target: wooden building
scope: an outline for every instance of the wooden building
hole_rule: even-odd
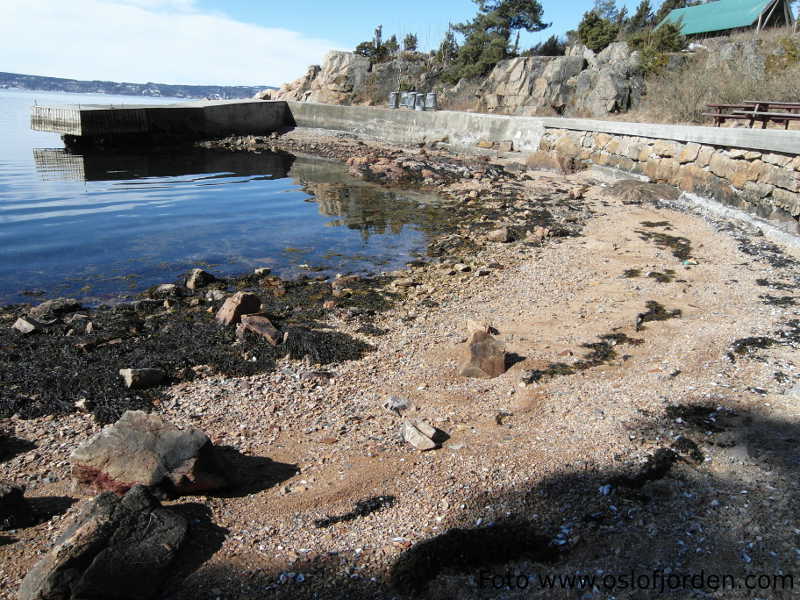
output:
[[[670,23],[680,25],[682,34],[691,39],[721,36],[743,31],[752,31],[756,33],[767,28],[792,26],[796,29],[797,24],[788,0],[718,0],[704,4],[672,10],[659,25]]]

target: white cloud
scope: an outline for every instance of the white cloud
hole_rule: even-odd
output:
[[[0,25],[0,71],[73,78],[136,82],[236,85],[278,85],[301,76],[309,64],[319,64],[326,52],[336,46],[333,42],[305,37],[300,33],[278,28],[268,28],[236,21],[224,15],[205,13],[196,9],[193,0],[2,0],[3,14]]]

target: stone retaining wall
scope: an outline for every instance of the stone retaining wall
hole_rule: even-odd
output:
[[[617,135],[602,132],[547,128],[540,142],[540,151],[563,158],[574,157],[585,162],[618,169],[629,173],[644,176],[655,182],[671,184],[684,191],[711,198],[750,211],[769,219],[796,222],[800,216],[800,155],[772,152],[629,135]],[[776,132],[777,137],[785,132]]]

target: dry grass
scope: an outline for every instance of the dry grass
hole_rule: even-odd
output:
[[[754,36],[750,34],[738,34],[724,40],[741,43],[738,53],[723,60],[719,53],[721,39],[712,39],[701,42],[708,49],[699,51],[689,59],[684,67],[653,76],[647,80],[647,94],[638,110],[628,116],[647,121],[678,123],[707,123],[709,118],[701,116],[709,103],[739,103],[747,100],[800,101],[800,36],[784,29],[763,32],[758,37],[759,43],[755,51],[748,47]]]

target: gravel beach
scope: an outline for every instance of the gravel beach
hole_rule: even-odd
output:
[[[407,270],[358,279],[285,284],[304,311],[287,309],[283,294],[264,301],[281,332],[299,324],[341,339],[347,352],[284,352],[257,338],[236,342],[232,332],[214,343],[234,348],[239,368],[209,352],[187,367],[209,365],[197,378],[171,376],[168,385],[117,407],[150,409],[175,425],[203,430],[226,456],[238,484],[225,493],[172,499],[163,503],[190,518],[189,540],[162,593],[164,599],[327,598],[652,598],[660,584],[654,572],[670,575],[664,598],[791,598],[800,590],[800,443],[800,325],[795,288],[800,278],[800,252],[769,240],[753,225],[705,215],[654,185],[614,181],[589,171],[561,174],[529,170],[506,160],[456,158],[439,149],[400,148],[291,134],[278,140],[227,141],[224,148],[276,148],[348,160],[352,173],[383,185],[416,185],[438,193],[453,207],[453,229],[432,242],[426,260],[411,263]],[[27,413],[19,396],[0,425],[4,436],[0,480],[24,485],[39,524],[0,533],[0,598],[14,598],[21,581],[84,501],[70,481],[69,453],[118,415],[112,406],[95,414],[74,407],[81,391],[64,386],[60,405]],[[507,371],[493,379],[474,379],[459,375],[473,324],[483,322],[505,349]],[[178,315],[192,314],[200,335],[211,329],[220,302],[175,298]],[[402,439],[404,422],[426,422],[442,434],[437,449],[421,452]],[[716,589],[707,579],[698,587],[687,577],[702,573],[733,577],[739,589]],[[0,340],[7,356],[27,343],[15,331]],[[543,578],[559,575],[597,578],[550,587]],[[14,306],[2,313],[5,330],[28,309]],[[118,371],[97,358],[93,368]],[[794,591],[786,586],[786,574],[794,574]],[[265,284],[249,282],[264,297]]]

